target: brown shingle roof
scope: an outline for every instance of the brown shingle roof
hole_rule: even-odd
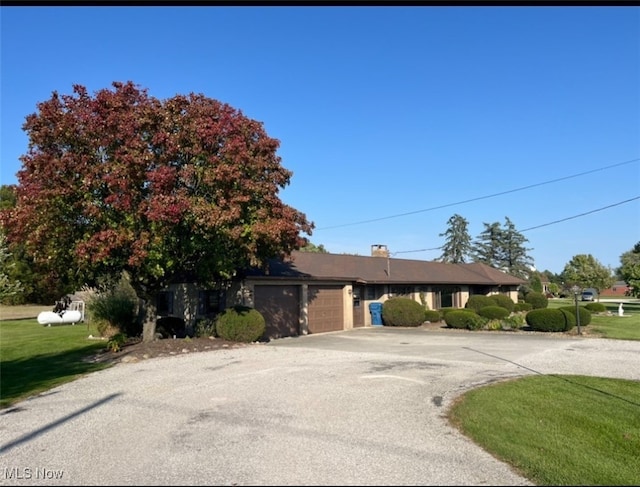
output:
[[[267,274],[258,270],[254,270],[247,274],[253,277],[267,277],[272,278],[337,280],[370,283],[379,283],[444,284],[507,285],[524,285],[525,281],[480,263],[466,264],[455,264],[427,261],[379,257],[294,251],[288,261],[274,260],[269,263],[269,270]]]

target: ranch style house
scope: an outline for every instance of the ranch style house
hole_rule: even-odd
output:
[[[517,303],[518,289],[525,281],[481,263],[467,263],[459,264],[392,258],[384,245],[373,245],[369,256],[294,251],[287,260],[271,260],[265,270],[251,269],[240,273],[230,282],[213,289],[201,289],[190,283],[175,283],[159,294],[157,302],[159,317],[171,316],[183,319],[188,333],[193,331],[197,319],[213,317],[227,307],[239,304],[254,308],[264,316],[267,324],[264,340],[372,326],[372,317],[368,307],[370,303],[382,303],[392,297],[402,296],[415,300],[433,310],[450,307],[463,308],[471,295],[505,294]]]

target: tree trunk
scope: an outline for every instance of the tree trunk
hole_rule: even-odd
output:
[[[143,342],[149,342],[155,339],[157,312],[157,307],[154,299],[140,299],[141,310],[140,317],[141,318],[143,331],[142,336]]]

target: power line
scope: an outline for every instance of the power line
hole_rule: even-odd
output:
[[[617,206],[636,200],[640,199],[640,195],[632,198],[600,208],[583,213],[572,216],[558,220],[528,228],[521,230],[520,229],[520,233],[531,230],[551,225],[573,219],[600,211]]]
[[[337,228],[375,222],[435,210],[471,202],[482,200],[529,189],[540,186],[570,179],[582,176],[596,172],[617,167],[639,161],[640,157],[600,168],[571,175],[551,180],[497,193],[456,202],[424,209],[389,216],[349,223],[319,228],[315,230],[323,230]]]
[[[527,231],[544,227],[584,216],[627,203],[640,199],[640,195],[632,198],[615,203],[602,207],[593,210],[568,217],[550,222],[527,228],[519,231],[520,234]],[[401,253],[407,253],[429,251],[438,250],[443,248],[443,246],[433,248],[395,252],[391,254],[393,255]]]
[[[403,253],[422,252],[427,251],[438,250],[443,248],[443,246],[438,247],[426,249],[413,250],[405,251],[401,251],[393,252],[392,255]]]

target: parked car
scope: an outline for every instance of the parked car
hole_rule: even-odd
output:
[[[582,293],[581,300],[584,301],[594,301],[594,293],[590,291],[585,291]]]

